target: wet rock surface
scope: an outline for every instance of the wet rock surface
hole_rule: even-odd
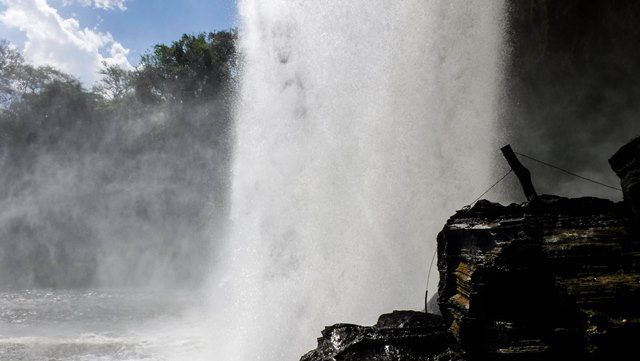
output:
[[[494,359],[507,360],[576,358],[581,359],[606,359],[636,347],[631,340],[640,340],[640,308],[640,245],[629,232],[623,204],[593,198],[568,199],[543,195],[529,204],[504,206],[484,201],[470,209],[459,212],[449,220],[438,238],[440,308],[448,327],[470,359]]]
[[[413,311],[394,311],[393,313],[381,315],[375,326],[367,327],[349,324],[339,324],[325,328],[318,340],[318,347],[302,357],[301,361],[358,360],[377,360],[381,361],[402,360],[462,360],[461,356],[455,349],[455,340],[446,330],[443,320],[440,316]]]
[[[438,237],[439,305],[442,316],[410,311],[398,311],[381,316],[376,325],[370,327],[342,324],[326,327],[318,341],[318,348],[303,356],[302,361],[337,360],[552,360],[557,359],[604,360],[633,351],[640,337],[640,244],[629,230],[626,209],[623,204],[595,198],[569,199],[551,196],[541,196],[528,204],[504,206],[480,200],[473,208],[463,210],[451,217]]]
[[[339,360],[599,360],[632,359],[640,339],[640,240],[638,230],[640,223],[640,137],[622,148],[609,162],[621,179],[624,201],[619,203],[591,197],[573,199],[544,195],[523,204],[502,205],[483,200],[451,217],[438,236],[438,268],[440,276],[437,299],[441,316],[414,311],[398,311],[381,316],[376,325],[370,327],[342,324],[326,327],[318,341],[318,348],[303,356],[302,361]]]
[[[624,196],[625,203],[629,209],[631,214],[631,223],[637,232],[640,221],[640,136],[621,148],[610,158],[609,162],[612,168],[621,180],[621,184]]]

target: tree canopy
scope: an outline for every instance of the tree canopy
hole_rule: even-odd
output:
[[[210,234],[204,224],[212,225],[224,216],[230,152],[228,128],[231,121],[230,103],[236,69],[235,30],[183,36],[170,44],[159,44],[141,58],[137,68],[125,69],[104,63],[100,81],[89,88],[72,76],[51,68],[27,64],[17,49],[5,41],[0,42],[0,204],[11,209],[11,216],[0,218],[0,284],[26,287],[43,286],[87,286],[100,282],[111,285],[146,283],[153,278],[181,284],[198,280],[202,267],[206,267]],[[121,274],[98,275],[100,269],[109,269],[100,261],[112,258],[122,261]],[[167,264],[183,265],[177,269],[168,269]],[[138,266],[141,258],[147,260],[143,267]],[[217,208],[213,217],[211,207]]]
[[[144,101],[181,101],[215,97],[228,83],[232,77],[232,71],[236,64],[234,41],[236,37],[235,32],[222,31],[208,34],[186,35],[168,45],[162,44],[156,45],[153,52],[143,56],[140,65],[134,74],[132,82],[137,95]]]

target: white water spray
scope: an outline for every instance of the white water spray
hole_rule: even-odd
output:
[[[338,322],[373,323],[379,314],[397,309],[422,309],[428,262],[434,249],[436,235],[451,212],[470,202],[493,178],[491,159],[495,152],[502,51],[503,1],[431,0],[386,1],[382,0],[342,1],[242,0],[239,5],[243,21],[241,40],[244,62],[237,118],[230,236],[215,271],[217,277],[213,293],[216,305],[216,360],[292,360],[312,348],[323,326]],[[431,281],[432,292],[437,282]]]

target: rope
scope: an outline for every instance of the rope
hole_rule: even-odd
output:
[[[434,261],[435,261],[437,253],[437,248],[433,253],[432,257],[428,271],[427,282],[425,296],[425,312],[428,312],[427,307],[429,299],[428,298],[429,285],[430,281],[430,277]]]
[[[468,207],[467,211],[469,211],[474,204],[490,191],[501,182],[510,174],[514,171],[511,169],[499,179],[485,191],[472,202]],[[425,296],[425,312],[427,312],[427,305],[429,300],[428,298],[428,294],[430,281],[430,277],[435,259],[437,254],[437,249],[433,253],[429,267],[428,272],[427,278],[427,282]]]
[[[622,189],[602,183],[585,177],[569,171],[565,169],[559,167],[537,159],[527,155],[517,152],[513,152],[521,156],[531,160],[563,172],[570,175],[592,183],[608,188],[622,192]]]
[[[490,187],[473,201],[468,207],[470,208],[485,195],[501,182],[510,174],[513,172],[513,169],[511,169],[503,176]]]
[[[622,192],[622,189],[602,183],[592,179],[590,179],[559,167],[537,159],[533,157],[521,153],[513,152],[516,154],[531,160],[563,172],[570,175],[589,182],[608,188]],[[468,207],[467,211],[469,211],[473,206],[477,202],[485,195],[501,182],[510,174],[514,171],[511,169],[503,176],[490,187],[474,200]],[[437,249],[433,254],[428,271],[427,282],[427,287],[425,295],[425,312],[427,312],[428,296],[430,277],[433,265],[437,254]]]

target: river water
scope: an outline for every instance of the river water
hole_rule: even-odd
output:
[[[0,293],[0,360],[5,361],[72,361],[109,361],[162,360],[172,361],[205,359],[207,342],[203,327],[207,326],[194,305],[201,301],[187,293],[147,292],[124,290],[24,290],[20,291],[4,291]]]

